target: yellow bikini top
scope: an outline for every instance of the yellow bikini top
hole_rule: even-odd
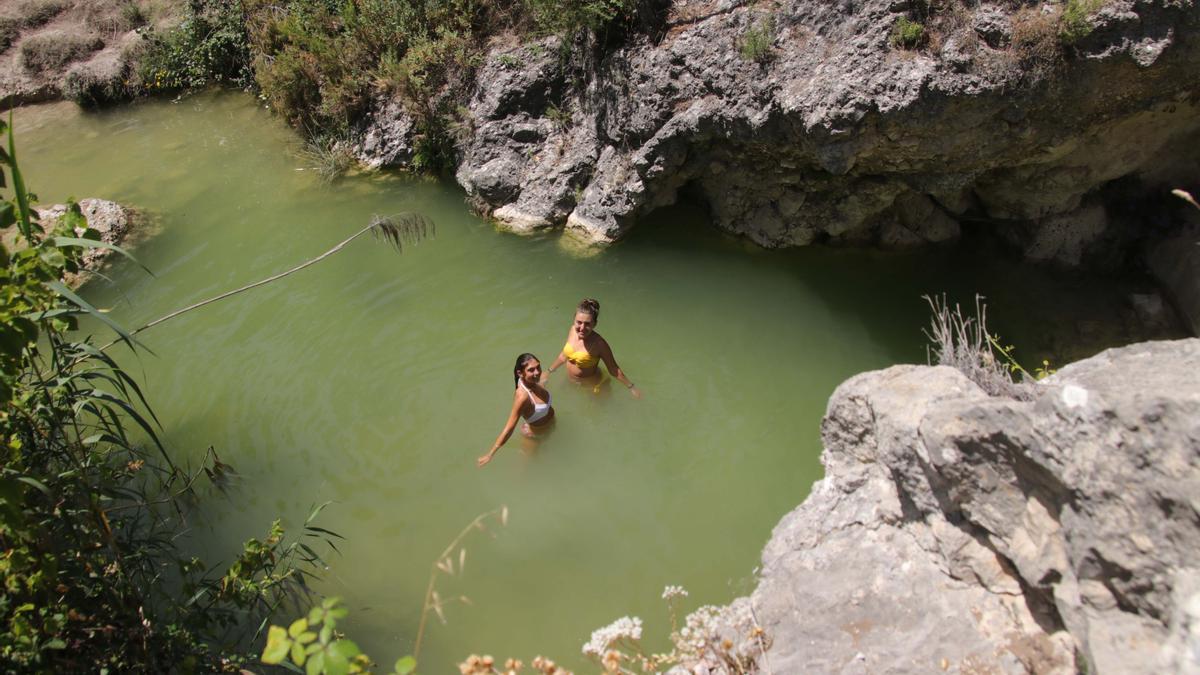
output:
[[[573,349],[568,341],[564,346],[562,353],[572,364],[582,369],[589,369],[595,367],[598,363],[600,359],[596,356],[591,354],[585,350],[581,350],[577,351]]]

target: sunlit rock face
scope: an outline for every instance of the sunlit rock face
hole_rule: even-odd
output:
[[[1137,673],[1195,672],[1200,598],[1195,554],[1200,536],[1200,339],[1116,348],[1064,368],[1035,387],[1031,401],[991,396],[949,367],[898,366],[857,376],[842,384],[831,397],[822,427],[826,477],[815,484],[808,499],[779,523],[764,551],[760,583],[752,595],[734,606],[750,605],[774,643],[767,653],[773,672],[872,672]]]
[[[1161,188],[1198,174],[1196,148],[1200,137],[1196,31],[1200,5],[1166,0],[1109,2],[1085,21],[1088,34],[1067,45],[1055,20],[1058,3],[1016,14],[1008,5],[968,4],[926,23],[926,43],[917,51],[894,47],[889,36],[909,5],[891,0],[797,0],[769,5],[694,0],[672,3],[661,35],[635,38],[589,62],[578,48],[569,60],[556,41],[494,47],[478,73],[459,133],[457,178],[483,210],[517,230],[565,226],[587,241],[608,242],[620,237],[645,213],[689,193],[708,203],[715,225],[769,247],[804,245],[817,240],[905,248],[954,239],[964,224],[996,230],[1032,259],[1065,264],[1116,264],[1131,240],[1145,235],[1146,211],[1129,200],[1171,201]],[[767,36],[760,51],[745,48],[751,35]]]

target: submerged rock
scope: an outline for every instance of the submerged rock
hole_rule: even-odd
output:
[[[1130,673],[1198,672],[1200,597],[1195,553],[1200,544],[1200,338],[1116,348],[1066,367],[1040,385],[1032,402],[991,396],[949,367],[898,366],[857,376],[842,384],[831,398],[822,427],[826,478],[815,483],[808,499],[779,523],[763,553],[760,583],[748,600],[774,644],[767,652],[773,672]]]
[[[88,227],[98,233],[101,241],[114,245],[120,244],[130,232],[133,219],[133,211],[113,201],[94,198],[87,198],[78,201],[81,211],[87,220]],[[106,249],[87,249],[83,256],[83,265],[85,269],[98,269],[113,251]],[[67,205],[57,204],[44,208],[39,208],[38,213],[43,223],[52,224],[66,213]],[[82,235],[84,230],[77,228],[76,233]]]

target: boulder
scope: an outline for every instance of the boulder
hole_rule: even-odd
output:
[[[103,242],[114,245],[120,244],[129,233],[134,218],[131,210],[113,201],[94,198],[86,198],[78,201],[81,211],[87,220],[88,228],[95,230]],[[85,269],[97,269],[113,251],[105,249],[87,249],[83,256],[83,265]],[[54,223],[66,213],[66,205],[62,204],[37,209],[41,221],[48,225]],[[76,227],[76,233],[82,235],[85,230]]]
[[[831,398],[822,427],[826,476],[814,485],[808,498],[777,525],[763,553],[760,582],[747,601],[773,642],[766,655],[774,672],[1129,673],[1197,672],[1199,597],[1194,555],[1200,541],[1200,339],[1115,348],[1066,367],[1037,386],[1032,401],[990,396],[960,373],[948,367],[899,366],[854,377],[841,385]]]

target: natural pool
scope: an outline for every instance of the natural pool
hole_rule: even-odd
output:
[[[173,453],[198,462],[209,445],[240,474],[233,490],[204,502],[187,545],[211,561],[227,560],[278,516],[295,529],[316,503],[333,501],[318,523],[347,537],[318,590],[345,598],[352,614],[344,629],[385,665],[411,649],[431,562],[474,516],[506,503],[511,522],[499,535],[468,538],[465,575],[440,582],[442,596],[467,595],[473,604],[448,608],[446,625],[432,625],[423,648],[424,672],[447,672],[471,651],[529,659],[539,652],[578,668],[580,647],[592,630],[626,613],[644,617],[648,635],[665,636],[669,627],[659,596],[667,583],[686,586],[691,604],[723,603],[750,590],[759,553],[777,519],[803,499],[820,472],[818,425],[830,392],[846,377],[864,370],[924,360],[925,293],[946,292],[967,303],[977,290],[991,297],[993,324],[1035,361],[1055,345],[1042,326],[1066,323],[1113,325],[1122,299],[1114,284],[1021,269],[979,253],[896,255],[821,249],[767,252],[711,232],[698,209],[679,206],[654,213],[628,240],[593,258],[578,258],[555,235],[526,239],[497,232],[467,211],[455,186],[385,174],[353,177],[325,186],[300,157],[294,135],[246,94],[209,94],[85,115],[66,105],[17,111],[17,143],[27,181],[46,203],[96,195],[143,208],[154,224],[134,251],[155,276],[121,263],[83,289],[86,297],[126,326],[137,326],[178,307],[277,272],[324,251],[380,214],[417,210],[437,223],[437,236],[399,254],[365,239],[316,267],[153,329],[142,336],[153,352],[124,362],[143,381]],[[550,361],[561,347],[576,303],[584,295],[602,301],[600,327],[645,398],[635,401],[619,388],[601,397],[552,379],[558,427],[534,457],[523,456],[516,438],[482,471],[474,466],[503,424],[511,398],[513,359],[524,350]]]

